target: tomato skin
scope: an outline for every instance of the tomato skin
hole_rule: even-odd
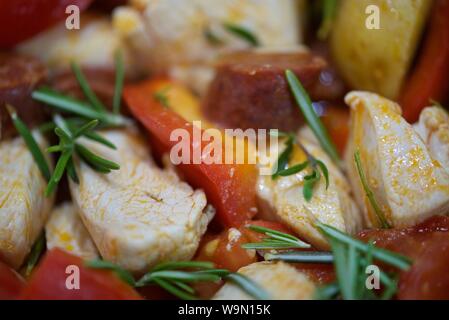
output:
[[[217,210],[217,218],[223,227],[238,227],[255,215],[254,208],[256,208],[256,185],[258,173],[255,165],[245,164],[202,164],[181,164],[177,166],[187,181],[195,188],[200,188],[204,190],[208,200]],[[124,90],[124,98],[131,112],[143,125],[148,131],[160,156],[178,144],[178,141],[171,141],[170,137],[174,130],[184,130],[189,133],[190,138],[194,136],[194,129],[193,125],[171,110],[165,107],[153,97],[158,91],[159,85],[158,80],[150,80],[140,84],[127,86]],[[190,139],[190,153],[200,152],[207,146],[208,142],[197,144]]]
[[[449,217],[445,216],[435,216],[414,227],[402,229],[376,230],[365,231],[360,234],[360,238],[365,241],[372,239],[377,246],[396,252],[400,253],[412,259],[413,263],[412,267],[407,271],[400,273],[399,289],[397,295],[397,299],[415,299],[419,300],[428,299],[449,299],[449,275],[447,271],[449,268]]]
[[[93,0],[35,0],[31,1],[27,0],[14,0],[12,1],[4,0],[0,2],[0,48],[9,48],[23,41],[52,26],[56,23],[63,20],[69,15],[65,12],[68,5],[77,5],[81,11],[87,8]]]
[[[17,273],[7,265],[0,261],[0,300],[9,300],[16,299],[25,285],[25,280]]]
[[[425,250],[414,261],[412,268],[401,275],[397,296],[400,300],[449,300],[449,234],[435,233],[425,241]]]
[[[425,42],[417,64],[404,88],[399,101],[403,109],[404,118],[411,123],[416,122],[419,118],[421,110],[430,104],[431,99],[442,102],[442,99],[448,98],[449,84],[447,77],[449,73],[449,0],[436,0],[434,6],[430,19],[430,28],[426,36]]]
[[[46,253],[42,260],[33,273],[28,283],[23,290],[19,298],[26,300],[137,300],[141,299],[138,293],[131,287],[120,279],[111,271],[94,269],[85,266],[82,259],[59,249],[52,249]],[[67,279],[74,271],[66,271],[67,266],[75,266],[79,268],[79,278],[80,290],[71,290],[67,289],[66,284]]]

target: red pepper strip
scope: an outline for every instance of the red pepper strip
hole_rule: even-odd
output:
[[[206,194],[209,202],[216,208],[218,221],[225,227],[238,227],[251,218],[256,214],[256,183],[258,174],[256,166],[252,164],[189,164],[178,164],[178,168],[187,181],[195,188],[202,188]],[[143,125],[148,131],[154,142],[153,146],[161,153],[168,153],[179,142],[170,140],[171,133],[177,129],[184,129],[192,139],[194,129],[193,125],[155,99],[155,94],[159,88],[158,81],[149,80],[140,84],[127,86],[124,90],[124,98],[131,112]],[[196,146],[190,138],[191,155],[199,147],[204,151],[209,142],[202,142]],[[221,152],[224,156],[224,146]]]
[[[449,0],[436,0],[430,19],[430,27],[427,33],[422,52],[419,58],[418,63],[403,91],[400,100],[400,105],[402,106],[405,119],[411,123],[416,122],[419,118],[420,113],[423,108],[430,105],[430,99],[441,101],[449,96]]]

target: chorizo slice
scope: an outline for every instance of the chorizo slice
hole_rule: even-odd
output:
[[[334,100],[342,97],[343,89],[334,74],[330,73],[327,62],[322,58],[305,51],[299,51],[284,53],[276,53],[253,51],[234,53],[225,57],[217,64],[216,75],[210,86],[203,104],[203,111],[207,117],[218,124],[233,128],[280,129],[286,131],[295,131],[303,122],[301,115],[290,91],[284,74],[286,69],[291,69],[298,77],[311,96],[313,100]]]
[[[17,134],[5,106],[9,104],[13,106],[17,109],[18,114],[25,123],[31,127],[33,127],[45,121],[48,115],[44,107],[32,99],[31,94],[37,87],[45,83],[47,79],[47,70],[45,66],[36,59],[26,56],[10,53],[0,52],[0,140],[13,137]]]

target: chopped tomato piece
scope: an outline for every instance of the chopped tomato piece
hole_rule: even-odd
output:
[[[17,298],[19,294],[23,288],[25,284],[24,280],[21,276],[8,266],[0,261],[0,300],[11,300]]]
[[[239,229],[231,228],[215,236],[209,236],[207,241],[203,242],[196,256],[195,260],[204,261],[210,261],[214,263],[217,268],[223,268],[232,271],[236,271],[242,267],[257,261],[256,251],[252,250],[247,250],[240,247],[244,244],[250,242],[248,238]]]
[[[71,5],[76,5],[81,11],[87,8],[93,0],[35,0],[31,1],[27,0],[14,0],[12,1],[0,1],[0,48],[9,48],[27,39],[52,26],[58,22],[62,21],[70,15],[66,13],[66,8]]]
[[[82,259],[58,249],[48,251],[41,262],[33,273],[28,283],[22,292],[19,298],[30,300],[132,300],[141,299],[138,293],[111,271],[94,269],[85,266]]]
[[[205,191],[208,201],[217,209],[217,217],[222,225],[228,227],[233,226],[238,227],[256,214],[256,184],[258,172],[256,166],[252,164],[206,164],[202,161],[195,165],[191,160],[186,163],[182,163],[177,166],[183,176],[193,187],[201,188]],[[209,142],[202,141],[198,143],[192,139],[198,130],[189,122],[163,104],[160,100],[155,98],[160,89],[160,85],[157,80],[150,80],[140,84],[127,86],[124,91],[124,98],[131,112],[144,126],[148,131],[156,148],[159,153],[166,153],[181,142],[170,137],[175,131],[188,133],[189,139],[190,154],[201,154],[202,150],[206,150]],[[223,146],[222,155],[226,154]],[[200,131],[201,136],[204,131]]]
[[[449,82],[447,78],[449,73],[449,0],[436,0],[430,19],[430,26],[425,39],[424,45],[417,64],[404,88],[400,101],[405,119],[412,123],[416,122],[419,118],[421,110],[430,104],[431,99],[442,102],[442,99],[447,99],[449,90]]]
[[[413,264],[410,270],[401,273],[397,297],[400,299],[449,299],[449,262],[449,217],[442,217],[438,216],[429,219],[423,223],[414,227],[402,229],[374,230],[365,231],[360,234],[361,239],[367,241],[372,238],[376,245],[402,254],[409,257],[413,260]]]

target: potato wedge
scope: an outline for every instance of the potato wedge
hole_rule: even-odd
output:
[[[343,77],[352,88],[376,92],[391,99],[397,98],[406,75],[413,59],[431,7],[432,1],[426,0],[342,0],[335,22],[331,37],[331,48],[334,59]],[[366,23],[369,16],[369,5],[379,7],[380,29],[368,29]]]

